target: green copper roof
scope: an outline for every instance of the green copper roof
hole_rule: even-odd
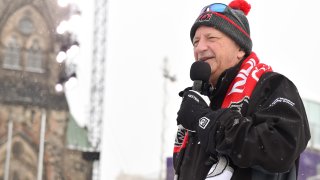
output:
[[[72,115],[70,114],[68,123],[67,128],[67,144],[68,148],[73,149],[84,151],[90,151],[91,148],[92,150],[90,143],[88,139],[88,132],[86,128],[82,127],[79,126]]]

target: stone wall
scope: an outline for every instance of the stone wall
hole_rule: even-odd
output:
[[[23,178],[27,178],[31,180],[35,179],[38,171],[38,163],[40,143],[40,136],[41,118],[44,114],[46,117],[45,139],[44,148],[45,146],[43,165],[43,173],[44,179],[50,180],[65,179],[69,179],[86,180],[90,178],[92,166],[92,162],[87,161],[82,158],[82,152],[68,149],[66,143],[65,138],[68,118],[69,116],[68,111],[60,111],[43,109],[39,107],[31,106],[8,105],[0,104],[0,161],[1,167],[5,166],[8,142],[8,122],[12,120],[13,128],[12,135],[10,169],[10,176],[22,179]],[[4,178],[4,168],[0,168],[0,180]]]
[[[44,180],[69,180],[73,179],[82,180],[87,180],[91,178],[92,170],[92,162],[86,160],[82,158],[82,152],[77,150],[71,150],[67,148],[66,135],[69,116],[69,107],[64,93],[55,92],[55,85],[58,81],[61,73],[65,71],[64,64],[60,64],[56,62],[55,58],[59,48],[59,38],[55,30],[56,27],[61,20],[66,17],[66,9],[62,9],[57,6],[57,0],[16,0],[12,1],[4,0],[0,0],[0,111],[0,179],[4,179],[5,173],[9,173],[9,179],[17,179],[32,180],[37,179],[37,174],[39,170],[39,163],[41,140],[40,142],[42,118],[45,118],[44,142],[43,167],[42,175]],[[34,67],[29,64],[30,57],[34,55],[31,50],[34,44],[39,55],[40,65]],[[17,45],[19,52],[10,50],[12,42]],[[18,63],[11,65],[10,56],[18,59]],[[10,128],[9,124],[12,124],[12,136],[8,133]],[[9,151],[10,159],[7,159],[7,156]],[[5,171],[5,167],[9,167]]]

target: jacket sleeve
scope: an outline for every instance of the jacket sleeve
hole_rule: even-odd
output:
[[[208,153],[213,153],[218,152],[226,155],[230,157],[233,163],[239,167],[245,168],[249,167],[263,169],[272,173],[279,172],[285,172],[289,170],[297,159],[302,151],[305,149],[310,137],[309,127],[303,103],[295,86],[288,78],[276,73],[266,73],[259,81],[250,99],[248,110],[245,115],[241,115],[237,110],[230,109],[218,110],[219,113],[214,113],[213,122],[209,128],[198,130],[200,141]]]

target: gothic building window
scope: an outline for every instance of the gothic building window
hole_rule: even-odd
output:
[[[35,39],[35,40],[32,41],[32,45],[31,46],[27,51],[26,68],[26,70],[37,72],[43,72],[43,54],[39,44],[39,41]]]
[[[20,45],[18,43],[17,38],[16,36],[12,36],[9,41],[5,49],[3,65],[4,68],[13,69],[21,69],[20,59],[21,53],[20,49],[21,49]]]
[[[18,27],[20,32],[24,35],[28,35],[32,34],[32,31],[33,33],[35,29],[34,28],[33,22],[29,16],[30,16],[30,12],[28,11],[26,12],[27,16],[22,18],[19,22]]]

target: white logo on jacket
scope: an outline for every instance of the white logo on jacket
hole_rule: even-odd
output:
[[[296,104],[294,103],[288,99],[286,98],[279,97],[275,99],[270,105],[270,107],[276,105],[278,103],[286,103],[290,105],[290,106],[294,106]]]

